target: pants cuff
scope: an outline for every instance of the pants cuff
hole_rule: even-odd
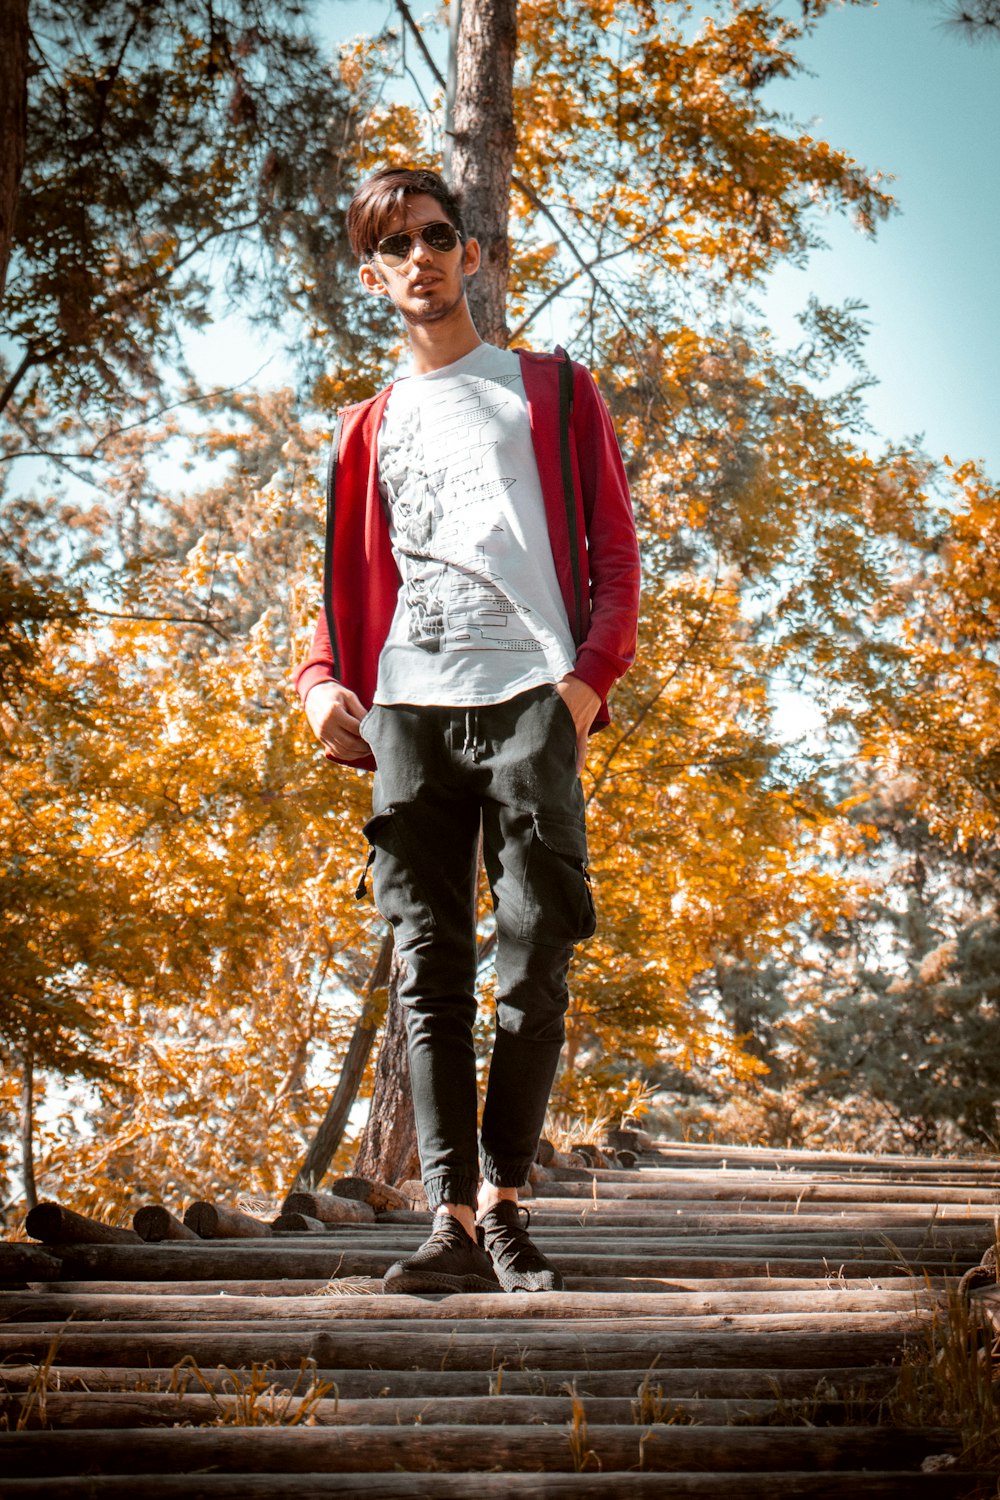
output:
[[[432,1210],[445,1203],[476,1208],[479,1182],[478,1177],[460,1176],[447,1173],[436,1173],[423,1179],[429,1206]]]
[[[482,1175],[485,1181],[494,1187],[521,1188],[527,1184],[532,1163],[530,1160],[514,1164],[498,1162],[493,1158],[484,1153],[481,1156]]]

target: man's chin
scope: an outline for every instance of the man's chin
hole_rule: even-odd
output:
[[[417,300],[416,305],[400,306],[398,310],[406,323],[412,326],[423,326],[441,321],[450,316],[460,304],[461,299],[452,303],[437,302],[431,298]]]
[[[439,296],[433,291],[425,297],[416,297],[408,304],[395,303],[397,309],[408,326],[423,326],[441,321],[449,317],[461,306],[466,294],[464,284],[459,294],[450,300]]]

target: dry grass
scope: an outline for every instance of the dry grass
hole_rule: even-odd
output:
[[[332,1395],[335,1412],[340,1396],[334,1383],[318,1381],[314,1360],[302,1360],[297,1378],[291,1387],[282,1387],[269,1378],[274,1374],[273,1364],[253,1362],[249,1374],[222,1367],[232,1389],[220,1392],[206,1380],[193,1356],[187,1356],[174,1367],[169,1388],[172,1394],[186,1395],[194,1382],[212,1398],[218,1408],[216,1417],[197,1425],[204,1427],[238,1426],[245,1427],[315,1425],[315,1406]]]
[[[53,1388],[50,1382],[62,1332],[62,1328],[52,1340],[43,1360],[39,1363],[31,1382],[24,1393],[14,1429],[18,1433],[30,1426],[43,1428],[47,1426],[47,1416],[46,1401],[49,1390]],[[9,1430],[9,1417],[5,1415],[3,1425]]]
[[[329,1297],[341,1297],[359,1295],[370,1296],[382,1293],[382,1281],[375,1278],[342,1278],[332,1277],[326,1285],[322,1287],[318,1295]]]
[[[567,1435],[574,1472],[581,1473],[591,1468],[600,1469],[601,1463],[596,1453],[589,1447],[588,1428],[584,1405],[573,1382],[565,1388],[570,1397],[572,1414]]]
[[[682,1407],[677,1405],[664,1395],[662,1384],[652,1384],[653,1369],[652,1365],[647,1371],[632,1400],[632,1419],[634,1424],[646,1427],[655,1424],[680,1425],[695,1425],[695,1418]]]
[[[908,1346],[901,1365],[898,1384],[886,1403],[890,1420],[900,1425],[955,1427],[960,1432],[962,1444],[960,1462],[977,1468],[1000,1471],[1000,1409],[997,1402],[995,1372],[996,1341],[975,1310],[955,1288],[948,1293],[946,1306],[936,1312],[920,1339]]]

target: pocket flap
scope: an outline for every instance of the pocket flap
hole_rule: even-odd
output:
[[[533,816],[535,829],[538,836],[547,847],[564,857],[586,866],[588,855],[585,827],[576,819],[566,818],[547,812],[535,812]]]
[[[370,844],[375,843],[375,836],[380,828],[389,823],[396,813],[396,806],[389,806],[373,815],[364,823],[362,830],[364,836]]]

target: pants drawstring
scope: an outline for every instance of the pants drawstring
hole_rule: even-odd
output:
[[[479,737],[478,708],[467,708],[465,716],[465,739],[461,753],[470,755],[474,763],[478,763],[483,747]]]

